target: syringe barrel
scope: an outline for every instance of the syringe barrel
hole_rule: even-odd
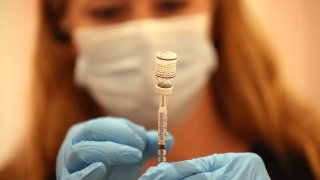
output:
[[[166,160],[165,155],[166,157],[166,143],[167,125],[167,119],[166,100],[166,96],[164,95],[160,95],[160,103],[158,115],[158,161],[161,162],[165,162]]]
[[[165,143],[165,139],[167,128],[167,118],[166,109],[162,107],[160,107],[159,110],[158,117],[159,115],[158,126],[158,133],[159,131],[158,136],[160,142],[161,140],[161,144],[163,140]]]

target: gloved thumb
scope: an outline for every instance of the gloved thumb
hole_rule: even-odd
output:
[[[98,180],[103,180],[106,173],[106,168],[104,164],[100,162],[96,162],[96,163],[91,164],[87,167],[79,171],[73,173],[66,178],[66,180],[73,180],[77,179],[82,180],[93,180],[91,179]]]
[[[143,153],[143,160],[145,160],[153,156],[155,156],[157,155],[158,145],[158,132],[156,131],[148,131],[147,134],[147,140],[146,147]],[[174,141],[174,140],[173,136],[169,133],[168,132],[166,138],[167,146],[167,150],[168,152],[172,149]]]

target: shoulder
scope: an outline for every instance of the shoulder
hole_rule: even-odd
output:
[[[13,158],[0,169],[0,179],[6,179],[10,180],[19,179],[26,179],[27,175],[28,175],[27,172],[26,159],[25,157],[21,155],[22,156],[18,155],[20,156],[16,156]]]
[[[252,152],[253,152],[259,155],[263,160],[265,164],[267,170],[271,179],[276,180],[290,179],[293,180],[310,180],[315,179],[315,178],[309,165],[307,161],[303,155],[299,154],[295,154],[293,153],[289,155],[289,161],[285,162],[277,157],[274,152],[267,148],[267,147],[260,145],[256,145],[252,148]]]

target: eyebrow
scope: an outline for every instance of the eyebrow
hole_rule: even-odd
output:
[[[112,3],[121,2],[125,2],[130,0],[75,0],[78,1],[84,5],[89,5],[91,3],[98,2],[103,3],[101,2],[106,2],[110,1]]]

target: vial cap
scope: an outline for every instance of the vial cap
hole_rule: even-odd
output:
[[[173,60],[177,59],[177,54],[175,52],[169,51],[160,51],[162,52],[158,52],[156,55],[157,58],[163,60]]]

